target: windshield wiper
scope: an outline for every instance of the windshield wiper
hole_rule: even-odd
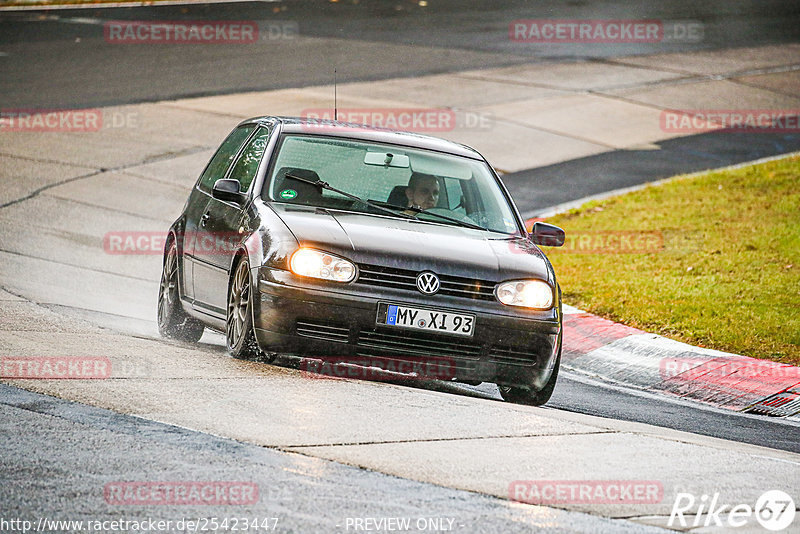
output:
[[[397,210],[407,211],[411,211],[418,214],[421,213],[442,219],[466,227],[483,231],[488,231],[485,227],[480,226],[476,224],[461,220],[437,213],[429,211],[425,209],[416,207],[403,207],[384,202],[371,200],[370,202],[381,205],[381,206],[393,208]]]
[[[419,220],[417,218],[404,212],[411,211],[418,214],[422,213],[436,217],[456,224],[461,226],[483,231],[488,229],[478,225],[425,210],[425,209],[413,207],[403,207],[388,203],[369,199],[365,199],[339,189],[322,180],[311,180],[287,173],[285,177],[326,189],[335,192],[353,200],[375,208],[386,213],[394,215],[399,215],[405,218],[410,219]]]
[[[362,198],[337,188],[322,180],[312,180],[296,176],[288,172],[285,177],[326,189],[342,195],[352,200],[359,202],[395,216],[399,215],[409,219],[415,219],[415,217],[407,214],[386,208],[375,201]]]

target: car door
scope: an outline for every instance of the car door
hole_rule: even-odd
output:
[[[195,305],[204,308],[206,313],[224,317],[226,313],[228,276],[233,254],[244,230],[246,202],[241,205],[231,201],[224,201],[209,196],[208,202],[200,218],[194,276],[194,285]],[[229,179],[237,179],[240,183],[240,192],[248,193],[258,171],[268,140],[270,132],[268,128],[260,126],[249,139],[225,177]]]
[[[205,212],[208,205],[214,183],[225,176],[243,145],[255,129],[256,125],[248,125],[238,127],[232,131],[220,146],[205,168],[191,194],[185,211],[186,217],[184,234],[183,273],[184,295],[194,301],[194,268],[197,262],[202,262],[206,260],[206,256],[198,246],[197,238],[202,216]]]

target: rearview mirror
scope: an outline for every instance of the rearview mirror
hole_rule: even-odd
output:
[[[220,179],[215,182],[212,191],[212,196],[215,198],[223,201],[234,202],[238,204],[242,204],[246,198],[245,194],[240,192],[240,182],[235,179]]]
[[[563,245],[565,241],[565,233],[563,229],[554,225],[542,222],[535,222],[530,235],[531,240],[537,245],[558,247]]]
[[[367,152],[365,155],[364,163],[368,165],[405,168],[409,167],[409,159],[408,155],[400,154],[377,152]]]

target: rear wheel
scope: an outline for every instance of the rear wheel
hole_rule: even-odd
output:
[[[236,266],[229,290],[226,326],[226,343],[228,348],[233,356],[241,359],[262,360],[269,359],[261,352],[255,337],[252,316],[252,289],[251,285],[248,260],[242,257]]]
[[[158,325],[159,333],[164,337],[183,341],[196,342],[201,338],[204,331],[204,325],[199,321],[187,315],[180,302],[179,291],[179,285],[177,247],[173,240],[168,250],[164,263],[159,290],[158,303]]]

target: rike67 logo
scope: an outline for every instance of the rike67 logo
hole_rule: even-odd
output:
[[[771,490],[762,494],[756,501],[754,507],[747,503],[729,504],[721,502],[719,493],[715,493],[711,496],[703,494],[699,499],[689,493],[677,493],[668,522],[669,527],[693,528],[714,526],[729,529],[738,528],[746,525],[751,522],[753,518],[764,528],[770,531],[781,531],[787,529],[793,523],[796,514],[795,503],[791,496],[780,490]]]

